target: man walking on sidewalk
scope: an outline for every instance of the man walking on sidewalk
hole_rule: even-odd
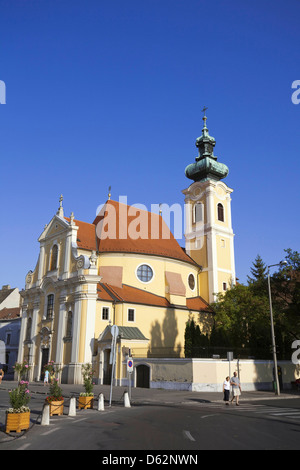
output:
[[[237,372],[234,372],[234,376],[231,379],[231,384],[233,393],[233,397],[231,401],[231,403],[233,402],[236,397],[236,405],[239,406],[239,398],[241,394],[241,386],[240,381],[237,375]]]

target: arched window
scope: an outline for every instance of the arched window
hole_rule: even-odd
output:
[[[218,211],[218,220],[224,222],[224,208],[222,204],[220,203],[219,202],[217,207]]]
[[[193,222],[196,223],[203,222],[204,219],[203,214],[204,210],[203,212],[204,207],[203,203],[199,202],[194,205]]]
[[[56,245],[55,244],[52,248],[51,252],[51,256],[50,271],[53,271],[57,269],[58,253],[58,246]]]

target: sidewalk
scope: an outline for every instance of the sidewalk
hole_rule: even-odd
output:
[[[182,403],[193,402],[197,403],[201,402],[216,403],[223,401],[223,394],[215,392],[196,392],[156,389],[131,388],[131,403],[134,405],[151,404],[164,405],[177,405]],[[242,401],[252,401],[276,399],[285,399],[300,398],[300,392],[294,391],[283,391],[279,397],[275,395],[273,391],[253,391],[242,393]],[[69,398],[73,396],[77,396],[84,391],[83,385],[61,384],[64,398]],[[49,392],[49,386],[46,386],[42,383],[30,383],[29,387],[31,394],[38,394],[46,397]],[[94,385],[94,392],[96,398],[102,392],[103,393],[105,401],[109,401],[110,395],[110,385]],[[128,391],[128,387],[113,387],[112,400],[115,403],[122,402],[123,398],[124,392]],[[0,390],[5,390],[9,391],[17,386],[17,381],[3,381],[0,386]]]

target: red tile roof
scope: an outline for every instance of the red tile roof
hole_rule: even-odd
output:
[[[98,299],[100,300],[121,303],[126,303],[148,305],[162,307],[170,307],[171,305],[167,299],[149,292],[124,284],[123,284],[121,288],[100,283],[98,286]],[[200,297],[194,297],[196,298],[187,299],[187,303],[186,307],[190,310],[211,312],[210,306]]]
[[[79,229],[77,235],[77,244],[79,248],[88,250],[95,251],[97,250],[96,235],[95,225],[77,220],[74,220],[75,225],[80,228]],[[70,218],[65,217],[65,219],[69,222],[70,222]]]
[[[109,200],[94,221],[98,239],[98,251],[101,253],[107,253],[111,252],[155,255],[174,259],[186,262],[197,265],[185,252],[180,246],[161,216],[141,209],[135,210],[132,206],[128,206],[115,201]],[[135,239],[132,237],[138,235],[142,238]],[[106,232],[108,227],[111,233]]]
[[[122,285],[122,288],[105,284],[100,283],[100,286],[98,283],[98,298],[102,300],[109,300],[109,296],[111,301],[114,300],[117,302],[126,303],[132,303],[166,307],[170,306],[170,305],[166,298],[158,296],[152,293],[147,292],[141,289],[136,288],[125,284]]]
[[[202,311],[207,311],[212,313],[212,310],[210,306],[202,297],[198,296],[199,297],[195,297],[186,299],[187,301],[187,307],[189,310]]]
[[[21,309],[18,307],[14,308],[5,308],[1,310],[0,311],[0,320],[13,320],[21,317],[20,316]]]

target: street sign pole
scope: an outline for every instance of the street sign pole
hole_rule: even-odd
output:
[[[129,394],[129,398],[131,402],[131,374],[128,370],[128,380]]]
[[[119,334],[119,330],[117,326],[113,325],[111,328],[112,339],[111,350],[111,357],[110,362],[112,365],[111,383],[110,392],[110,396],[109,405],[111,408],[112,399],[112,395],[113,385],[115,374],[116,352],[116,350],[117,338]]]
[[[227,359],[229,362],[229,374],[231,380],[231,361],[233,361],[233,352],[227,352]]]
[[[129,395],[130,401],[131,399],[131,379],[133,371],[133,361],[132,357],[128,357],[127,362],[127,373],[128,379]]]

